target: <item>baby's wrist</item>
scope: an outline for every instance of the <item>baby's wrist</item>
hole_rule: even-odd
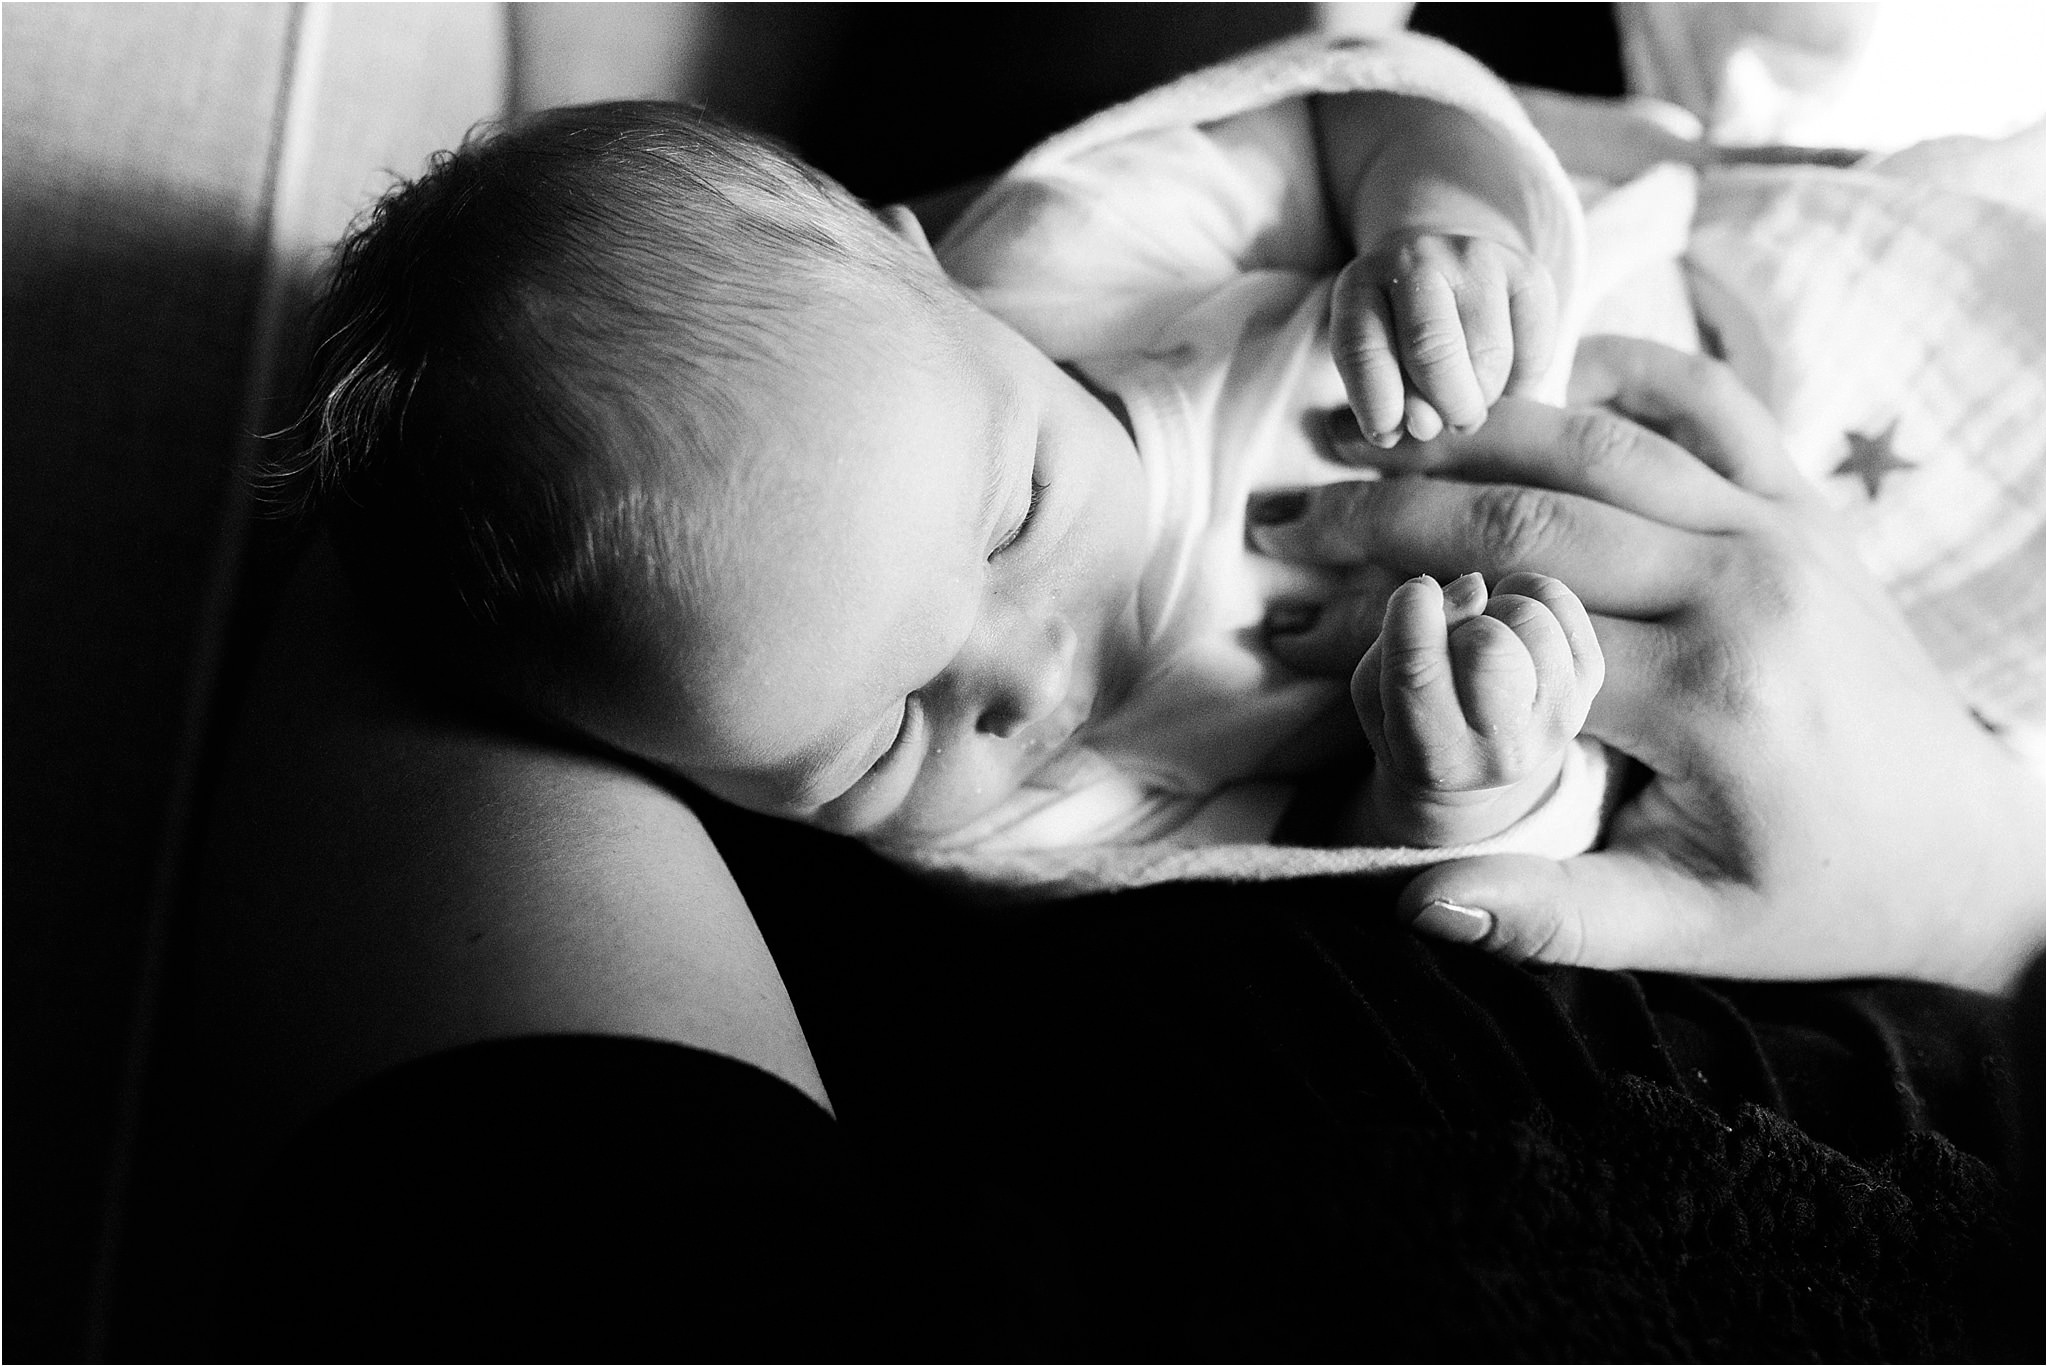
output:
[[[1555,791],[1564,758],[1561,750],[1555,758],[1519,781],[1496,788],[1459,791],[1431,789],[1405,782],[1385,763],[1376,763],[1359,801],[1358,821],[1370,843],[1427,848],[1472,844],[1499,836],[1534,811]]]

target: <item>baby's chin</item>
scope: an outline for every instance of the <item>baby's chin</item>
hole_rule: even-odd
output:
[[[934,785],[933,792],[914,790],[903,802],[887,812],[862,812],[856,803],[838,811],[836,802],[807,818],[808,824],[863,840],[882,849],[922,850],[944,848],[957,843],[1026,785],[1022,778],[1009,778],[999,782],[989,781],[959,790],[950,785]]]
[[[1015,799],[1028,788],[1049,789],[1060,757],[1057,753],[1049,763],[1025,766],[999,773],[974,775],[954,774],[938,782],[917,785],[893,810],[862,813],[856,803],[837,811],[828,806],[809,819],[811,824],[854,837],[885,851],[929,851],[976,843],[991,824],[1001,826],[1016,818]]]

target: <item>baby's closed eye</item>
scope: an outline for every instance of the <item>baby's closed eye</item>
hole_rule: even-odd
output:
[[[1037,511],[1043,494],[1049,486],[1049,481],[1041,481],[1034,472],[1031,482],[1029,499],[1024,513],[1015,526],[990,553],[988,558],[992,561],[1020,539],[1031,524]]]

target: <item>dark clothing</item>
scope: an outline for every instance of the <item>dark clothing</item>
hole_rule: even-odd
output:
[[[1762,985],[1509,965],[1392,927],[1381,889],[1347,882],[1158,888],[1003,925],[969,918],[868,869],[875,904],[819,900],[862,854],[779,860],[772,878],[728,846],[785,971],[839,1114],[836,1122],[785,1084],[730,1060],[644,1040],[534,1039],[474,1047],[400,1068],[336,1107],[279,1162],[250,1220],[220,1319],[229,1351],[252,1357],[672,1359],[1018,1358],[1271,1359],[2035,1359],[2042,1355],[2039,1077],[2012,1073],[2016,1047],[2038,1074],[2040,1010],[1911,983]]]

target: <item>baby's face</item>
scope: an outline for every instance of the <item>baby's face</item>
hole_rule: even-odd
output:
[[[1136,587],[1145,551],[1144,483],[1133,440],[1106,404],[1001,322],[962,301],[950,331],[920,308],[833,310],[799,321],[759,439],[717,489],[700,590],[675,634],[673,678],[647,691],[601,730],[742,806],[880,840],[910,844],[952,832],[1010,794],[1127,690],[1137,667]]]

